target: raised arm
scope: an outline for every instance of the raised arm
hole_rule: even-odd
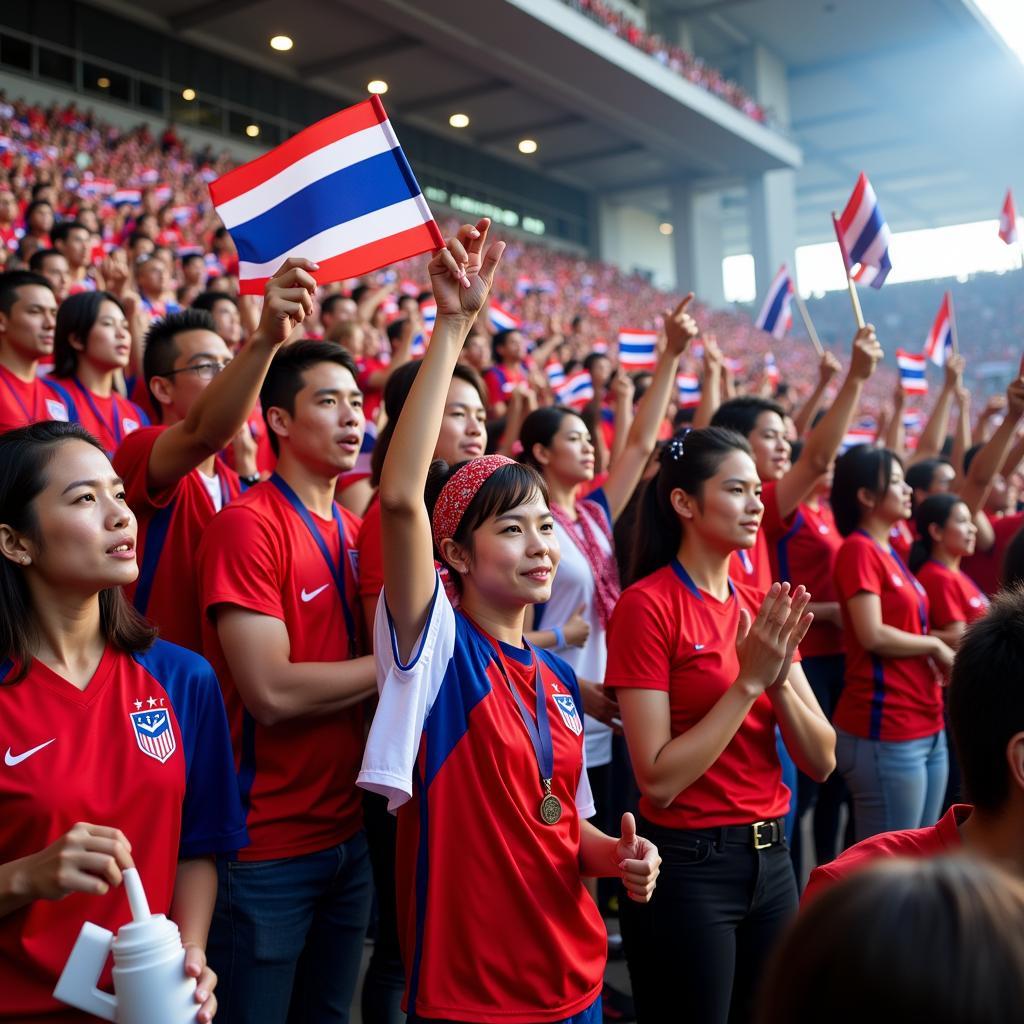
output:
[[[616,462],[611,468],[604,489],[613,521],[617,519],[627,504],[641,477],[656,443],[659,426],[664,418],[670,397],[676,387],[679,359],[699,330],[695,321],[686,311],[694,296],[690,292],[672,312],[664,311],[666,344],[658,359],[652,382],[639,403],[623,449]]]
[[[694,429],[700,429],[709,426],[714,415],[722,401],[723,379],[723,354],[714,337],[709,335],[704,337],[703,371],[699,403],[695,411],[692,423]]]
[[[945,375],[942,389],[930,416],[920,435],[915,451],[908,464],[912,465],[925,459],[938,456],[942,448],[946,436],[953,397],[962,380],[964,361],[963,356],[953,355],[948,358],[945,367]]]
[[[842,368],[838,359],[830,352],[826,351],[822,355],[819,362],[819,378],[814,390],[807,400],[793,418],[797,436],[802,438],[810,428],[815,415],[822,404],[830,382]]]
[[[870,378],[883,355],[872,325],[867,325],[856,333],[853,343],[850,369],[830,408],[808,435],[801,457],[778,483],[776,493],[780,513],[784,518],[790,515],[811,493],[836,456],[859,404],[865,382]]]
[[[170,486],[229,444],[250,415],[273,356],[299,323],[312,313],[316,282],[308,271],[317,269],[316,265],[305,259],[289,258],[268,282],[259,327],[227,367],[213,379],[196,400],[185,419],[163,431],[153,445],[147,470],[150,487],[155,491]]]
[[[424,502],[424,489],[442,419],[448,387],[465,338],[488,294],[505,244],[497,241],[484,251],[490,220],[483,219],[475,226],[464,226],[431,261],[428,268],[437,311],[431,343],[397,423],[382,471],[379,490],[382,525],[384,586],[402,660],[407,660],[426,620],[435,587],[431,526]]]
[[[956,390],[957,412],[956,425],[954,430],[951,454],[951,459],[956,475],[954,490],[959,489],[957,485],[963,482],[964,478],[963,466],[964,454],[971,445],[970,396],[969,390],[962,385]]]
[[[898,386],[894,396],[887,430],[881,434],[883,445],[903,460],[905,453],[905,425],[903,416],[906,399],[906,393],[902,386]]]

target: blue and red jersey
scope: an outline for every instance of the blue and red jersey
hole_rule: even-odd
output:
[[[299,717],[268,726],[260,725],[247,710],[219,641],[215,620],[222,607],[230,606],[282,621],[287,628],[292,663],[345,661],[355,655],[361,630],[354,553],[360,519],[336,505],[338,520],[324,520],[309,513],[335,565],[343,565],[345,601],[340,598],[333,574],[316,542],[292,505],[271,480],[252,487],[214,518],[205,531],[198,556],[203,618],[204,651],[214,666],[223,689],[233,741],[239,785],[246,807],[251,845],[239,855],[242,860],[265,860],[298,856],[327,849],[347,840],[362,827],[361,797],[355,785],[364,739],[363,709],[360,704],[325,716]]]
[[[80,822],[119,828],[128,837],[153,913],[169,913],[179,859],[235,852],[248,841],[232,765],[230,740],[220,690],[210,665],[198,655],[159,640],[147,652],[128,654],[108,645],[87,688],[80,689],[37,660],[30,665],[27,676],[15,684],[5,682],[14,668],[9,660],[0,665],[0,720],[5,763],[0,778],[0,862],[9,862],[41,851]],[[74,893],[58,901],[37,900],[0,920],[0,1021],[80,1022],[86,1016],[53,1000],[52,991],[85,920],[115,932],[132,917],[122,888],[101,896]],[[110,986],[109,964],[101,984]]]
[[[671,736],[680,736],[702,720],[734,683],[739,672],[736,638],[741,608],[756,618],[763,599],[763,592],[730,579],[730,595],[724,602],[700,590],[676,558],[669,564],[625,589],[611,618],[608,631],[608,663],[604,685],[611,689],[645,689],[666,692],[669,698]],[[776,744],[774,708],[764,693],[754,703],[740,728],[712,766],[674,799],[666,809],[641,796],[640,813],[650,821],[668,828],[692,829],[740,824],[784,816],[789,810],[790,792],[783,782]]]
[[[126,437],[115,453],[112,461],[115,469],[124,481],[127,502],[138,520],[137,548],[140,568],[139,578],[127,591],[138,610],[159,627],[162,637],[195,651],[202,651],[201,612],[199,600],[196,554],[202,535],[217,511],[210,493],[198,471],[194,470],[169,487],[157,491],[150,486],[148,468],[153,445],[166,426],[153,426],[135,431]],[[217,458],[215,465],[222,507],[239,495],[241,488],[237,475]]]
[[[407,665],[400,661],[383,594],[375,622],[375,647],[381,696],[363,760],[359,785],[388,796],[391,809],[398,808],[398,920],[407,980],[406,1011],[428,1018],[495,1024],[537,1024],[564,1020],[591,1006],[600,996],[606,956],[606,933],[599,914],[579,875],[581,817],[594,813],[584,767],[581,702],[573,671],[553,654],[505,645],[487,636],[446,600],[438,577],[429,617]],[[536,722],[537,671],[547,702],[554,761],[552,788],[564,811],[556,825],[543,824],[538,811],[543,793],[535,751],[511,689],[514,685],[528,714]]]
[[[78,422],[100,442],[107,453],[112,456],[127,435],[150,423],[148,416],[139,406],[114,391],[108,396],[102,396],[85,387],[76,377],[55,379],[74,397],[78,414]]]
[[[834,580],[842,611],[846,651],[845,685],[834,714],[834,725],[855,736],[871,740],[902,741],[933,736],[943,728],[943,702],[936,671],[927,656],[889,657],[873,653],[861,646],[849,615],[848,602],[860,593],[875,594],[881,602],[881,623],[915,636],[928,633],[929,609],[928,595],[894,550],[887,550],[859,529],[844,540],[835,560]]]
[[[930,624],[933,629],[943,629],[954,623],[969,624],[984,614],[989,605],[989,600],[972,579],[963,571],[953,569],[935,560],[929,560],[918,569],[916,576],[928,596],[930,611]]]
[[[75,403],[68,391],[63,386],[46,376],[38,376],[30,382],[25,381],[0,364],[0,433],[38,422],[49,420],[79,422],[79,414]]]

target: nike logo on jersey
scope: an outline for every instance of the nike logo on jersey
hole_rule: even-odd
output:
[[[701,643],[694,643],[694,650],[699,651],[703,650],[705,648],[705,644]]]
[[[10,746],[6,751],[4,760],[6,765],[12,767],[19,764],[54,742],[55,738],[45,742],[18,755],[13,755]]]
[[[324,585],[308,593],[305,588],[302,589],[301,594],[301,599],[305,604],[312,600],[327,588],[331,584],[324,584]]]

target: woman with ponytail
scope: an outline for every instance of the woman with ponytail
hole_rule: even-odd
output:
[[[641,799],[639,817],[646,834],[656,835],[667,870],[649,907],[623,906],[620,916],[640,1024],[693,1020],[714,1024],[749,1020],[760,968],[797,904],[797,891],[782,820],[789,808],[790,793],[783,783],[775,739],[776,722],[801,771],[821,781],[834,769],[834,734],[794,657],[811,620],[805,587],[774,583],[766,594],[729,578],[732,553],[753,548],[763,513],[762,487],[748,441],[729,429],[711,427],[676,436],[664,450],[658,475],[648,484],[638,522],[632,585],[624,591],[610,623],[606,686],[615,690]]]

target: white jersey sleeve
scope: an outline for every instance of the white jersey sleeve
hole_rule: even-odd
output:
[[[584,743],[583,752],[583,764],[575,800],[580,819],[587,819],[593,817],[596,813],[596,808],[588,776],[587,767],[586,745]]]
[[[380,692],[379,703],[371,726],[357,783],[360,787],[387,797],[389,810],[394,811],[412,796],[413,777],[425,722],[444,679],[455,648],[456,629],[455,612],[446,597],[438,576],[427,620],[407,664],[401,662],[384,590],[380,593],[374,626],[374,647],[378,688]]]

